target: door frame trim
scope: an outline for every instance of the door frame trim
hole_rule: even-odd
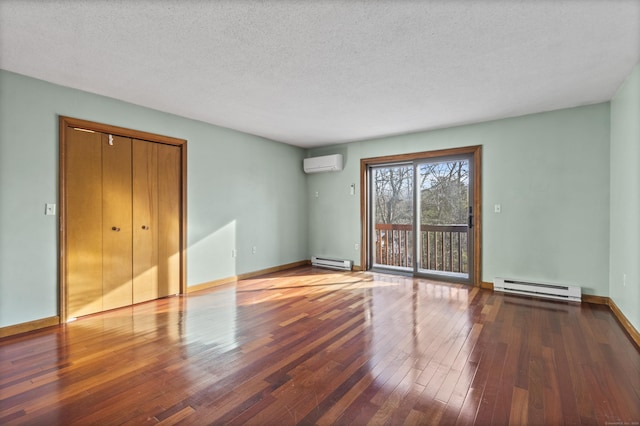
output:
[[[85,120],[64,116],[59,116],[59,150],[58,191],[59,219],[58,260],[58,286],[59,316],[61,324],[67,322],[67,278],[66,257],[67,248],[66,244],[67,222],[66,199],[66,128],[69,127],[110,134],[162,144],[180,147],[181,174],[180,227],[180,234],[179,238],[180,244],[180,294],[186,294],[186,264],[187,190],[187,140],[131,129]]]
[[[474,216],[473,239],[473,266],[470,279],[474,287],[480,287],[482,280],[482,253],[481,249],[482,227],[482,173],[481,169],[482,161],[482,144],[464,147],[420,152],[377,157],[365,158],[360,159],[360,191],[361,231],[361,244],[360,263],[362,270],[369,270],[372,266],[369,257],[370,246],[369,227],[369,214],[370,194],[369,175],[368,171],[370,166],[380,165],[403,162],[411,162],[422,159],[470,154],[472,158],[474,175],[473,182],[474,200],[473,204]]]

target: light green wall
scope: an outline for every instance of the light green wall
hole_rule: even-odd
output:
[[[609,103],[594,105],[446,129],[385,138],[311,150],[308,155],[342,153],[346,161],[343,172],[310,175],[308,179],[310,253],[351,258],[359,263],[360,253],[354,249],[354,244],[360,242],[359,172],[361,158],[475,145],[483,145],[483,281],[493,281],[494,276],[541,280],[581,286],[584,293],[608,296],[609,242]],[[355,182],[358,189],[356,196],[349,196],[349,185]],[[501,204],[502,214],[493,213],[493,204]]]
[[[67,88],[0,70],[0,327],[16,324],[57,315],[57,217],[44,215],[44,203],[57,203],[58,153],[58,114],[181,138],[188,140],[188,227],[187,281],[191,285],[309,258],[307,235],[306,179],[301,169],[304,150],[257,137],[137,106],[109,98]],[[239,250],[236,258],[231,257],[232,248]],[[250,253],[253,246],[257,246],[257,254]]]
[[[640,330],[640,169],[640,66],[638,64],[611,102],[611,198],[610,215],[611,219],[610,240],[611,251],[610,262],[610,296],[637,330]]]

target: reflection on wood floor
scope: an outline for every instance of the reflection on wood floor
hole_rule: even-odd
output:
[[[82,318],[69,324],[0,340],[0,424],[235,424],[277,425],[296,424],[499,424],[604,424],[640,422],[640,353],[605,306],[526,299],[458,285],[371,273],[340,273],[306,267],[247,280],[182,297],[169,298]]]

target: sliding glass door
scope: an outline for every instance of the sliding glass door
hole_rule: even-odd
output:
[[[373,266],[402,271],[413,271],[414,267],[415,239],[413,230],[414,218],[414,164],[396,164],[394,165],[385,165],[372,168],[370,175],[372,180],[371,208],[372,218],[372,227],[371,231],[374,243],[371,248]]]
[[[470,283],[474,260],[473,251],[474,192],[473,153],[457,155],[434,156],[407,161],[372,165],[368,168],[369,208],[369,263],[373,268]]]
[[[418,255],[417,272],[424,274],[437,274],[447,277],[469,279],[469,253],[472,247],[469,243],[469,228],[472,218],[472,203],[470,203],[470,162],[468,158],[458,158],[447,160],[436,159],[417,164],[417,218],[419,236],[416,241]]]

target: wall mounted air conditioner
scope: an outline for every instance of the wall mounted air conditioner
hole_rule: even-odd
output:
[[[343,168],[343,158],[341,154],[335,154],[333,155],[329,155],[316,157],[306,158],[303,161],[303,167],[305,173],[317,173],[322,172],[341,171]]]

